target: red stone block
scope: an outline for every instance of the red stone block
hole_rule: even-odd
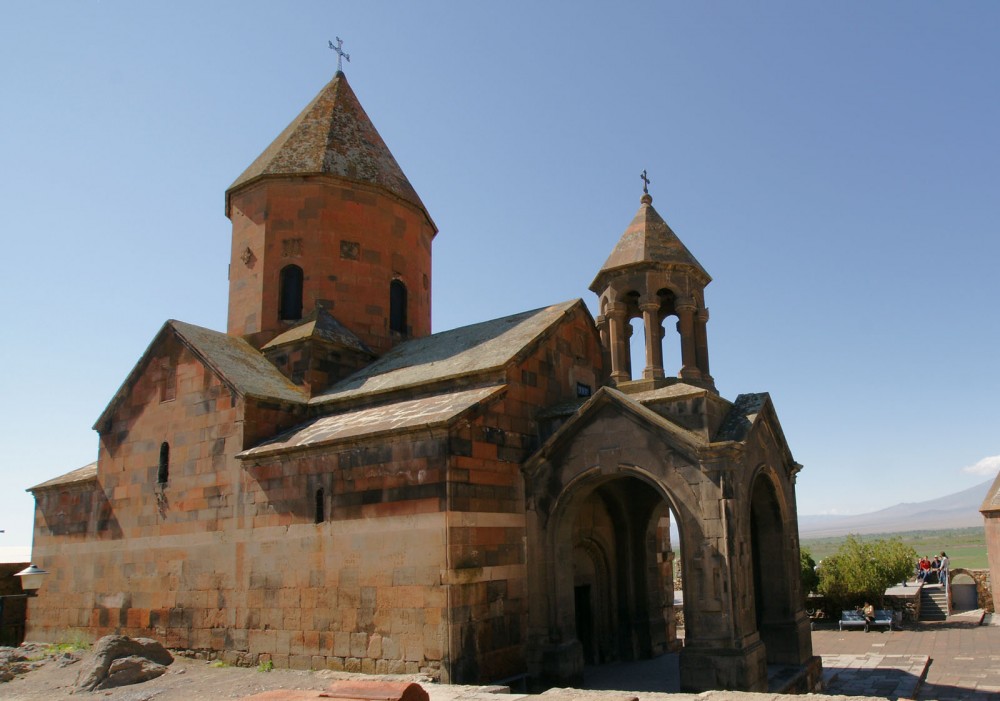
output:
[[[310,699],[325,698],[329,698],[329,696],[324,696],[324,692],[320,690],[290,690],[282,689],[262,692],[247,697],[243,697],[240,701],[302,701]]]
[[[305,697],[309,698],[323,698],[354,699],[366,701],[429,701],[429,696],[426,690],[419,684],[412,682],[401,682],[350,680],[343,680],[332,683],[320,697]]]

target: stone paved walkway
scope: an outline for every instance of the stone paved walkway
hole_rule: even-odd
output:
[[[921,623],[899,631],[865,633],[861,631],[815,630],[812,634],[814,653],[823,657],[825,679],[830,679],[825,692],[832,694],[858,694],[945,701],[983,701],[1000,699],[1000,616],[988,617],[984,625],[979,625],[982,612],[954,617],[939,623]]]

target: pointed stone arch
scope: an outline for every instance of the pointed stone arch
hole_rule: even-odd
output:
[[[798,563],[793,563],[788,545],[787,520],[780,485],[770,469],[762,467],[757,470],[750,486],[749,515],[754,609],[756,626],[766,647],[768,663],[779,664],[788,660],[782,641],[789,626],[795,623],[793,599],[800,589],[795,580],[798,576]]]
[[[751,614],[735,607],[733,594],[747,565],[736,542],[747,523],[733,507],[739,502],[719,470],[704,465],[699,453],[703,450],[654,413],[618,401],[619,394],[603,388],[577,419],[560,429],[537,459],[526,465],[529,569],[541,575],[532,581],[529,629],[529,671],[546,683],[564,685],[581,683],[585,656],[576,631],[574,573],[566,564],[573,561],[574,534],[580,512],[596,497],[620,506],[613,513],[619,540],[615,542],[619,562],[608,565],[616,578],[616,605],[619,615],[615,641],[620,659],[639,659],[663,653],[671,644],[664,606],[673,606],[672,583],[658,567],[654,536],[667,509],[677,517],[685,597],[685,644],[680,656],[682,691],[721,688],[764,690],[767,682],[765,652]]]

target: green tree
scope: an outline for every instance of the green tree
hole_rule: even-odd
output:
[[[835,554],[823,560],[819,568],[819,592],[842,608],[854,607],[867,601],[881,605],[885,589],[894,584],[904,581],[913,571],[916,553],[912,547],[905,545],[899,537],[864,541],[850,534]]]
[[[800,547],[800,576],[803,597],[808,597],[809,594],[816,591],[819,583],[819,576],[817,573],[815,561],[811,553],[807,548]]]

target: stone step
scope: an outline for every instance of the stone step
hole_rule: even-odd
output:
[[[943,587],[931,585],[933,586],[926,586],[921,589],[921,608],[920,621],[942,621],[947,620],[949,611],[947,591]]]

